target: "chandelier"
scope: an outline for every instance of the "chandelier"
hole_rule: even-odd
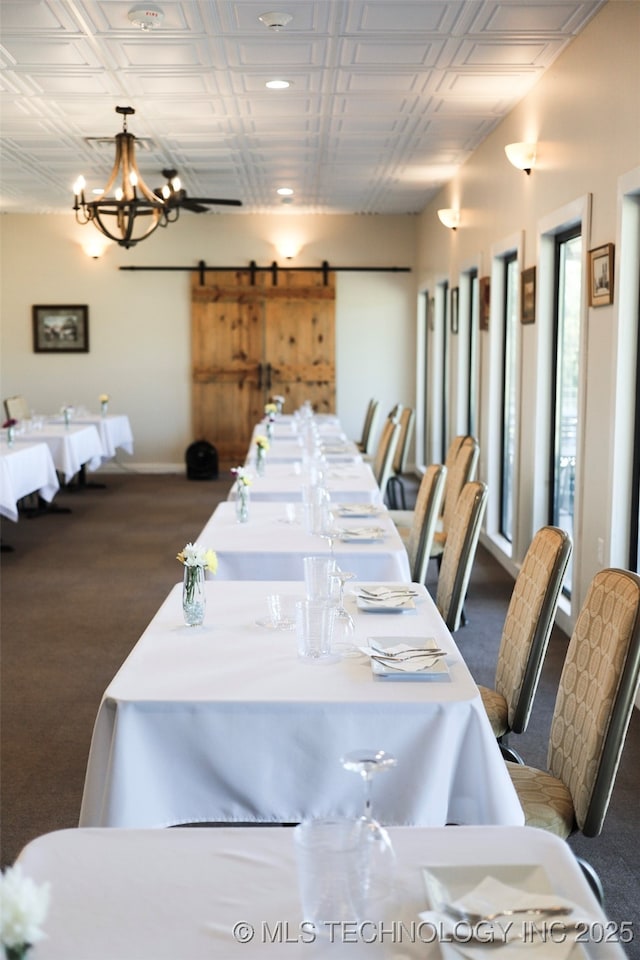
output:
[[[150,191],[138,170],[135,158],[135,136],[127,131],[127,117],[135,113],[134,108],[117,106],[115,111],[123,116],[123,131],[115,136],[116,148],[115,160],[108,182],[99,196],[94,200],[86,201],[84,192],[86,184],[84,177],[80,176],[74,185],[75,202],[73,207],[77,222],[82,225],[92,222],[104,235],[121,246],[129,248],[152,234],[159,225],[163,227],[179,218],[180,194],[181,186],[177,177],[169,180],[159,192]]]

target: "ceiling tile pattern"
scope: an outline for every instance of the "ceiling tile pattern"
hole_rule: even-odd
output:
[[[190,196],[240,198],[246,212],[274,211],[417,214],[530,88],[607,0],[278,0],[274,7],[262,0],[158,0],[165,17],[157,28],[143,32],[127,19],[135,0],[0,0],[0,210],[7,212],[59,212],[71,209],[73,181],[82,172],[90,188],[104,185],[114,160],[111,139],[122,127],[115,105],[135,107],[128,130],[144,141],[138,149],[138,164],[150,187],[162,185],[162,168],[176,167]],[[293,21],[281,31],[268,30],[257,18],[272,8],[292,13]],[[284,207],[275,190],[284,184],[295,190],[293,202]],[[279,92],[265,89],[267,79],[286,78],[292,86]]]

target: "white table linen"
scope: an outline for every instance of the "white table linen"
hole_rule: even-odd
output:
[[[288,425],[274,423],[273,435],[269,441],[269,449],[266,455],[268,462],[290,462],[300,460],[306,453],[310,453],[303,434],[297,433]],[[332,423],[326,425],[319,430],[317,435],[320,445],[319,450],[329,462],[362,462],[362,457],[355,443],[349,440],[337,424]],[[254,428],[246,460],[247,466],[256,462],[256,437],[267,435],[265,423],[261,423]]]
[[[119,414],[113,415],[80,415],[74,414],[71,420],[71,424],[94,425],[99,434],[102,446],[102,461],[115,458],[117,448],[122,448],[128,455],[133,455],[133,436],[128,416]],[[50,422],[63,423],[62,419],[56,418]]]
[[[255,623],[267,613],[266,594],[273,591],[303,597],[303,583],[206,582],[207,610],[204,627],[190,628],[183,625],[180,584],[175,586],[105,692],[94,727],[80,819],[80,826],[150,827],[197,821],[295,822],[309,816],[359,815],[362,792],[358,776],[343,769],[339,759],[348,751],[361,748],[385,749],[399,759],[395,769],[378,777],[374,787],[376,812],[385,823],[439,825],[449,822],[522,824],[524,816],[494,737],[476,685],[425,588],[418,587],[422,598],[412,613],[362,613],[351,596],[345,601],[355,617],[357,643],[366,643],[366,637],[400,636],[423,640],[430,635],[448,654],[450,677],[444,681],[391,682],[374,679],[368,657],[313,664],[298,658],[294,631],[273,631]]]
[[[305,922],[299,899],[292,830],[237,828],[166,830],[65,830],[39,837],[24,848],[18,859],[25,874],[38,883],[51,883],[51,906],[43,927],[48,937],[32,947],[29,960],[210,960],[214,958],[253,960],[257,957],[317,958],[361,955],[399,960],[433,960],[460,955],[455,947],[431,942],[435,930],[417,920],[428,904],[421,869],[456,868],[463,877],[470,871],[498,875],[539,868],[541,887],[572,901],[595,921],[586,943],[574,946],[570,960],[616,960],[626,955],[621,945],[604,939],[613,928],[597,903],[567,843],[548,833],[528,827],[390,828],[390,834],[398,862],[396,899],[387,906],[379,922],[335,928],[334,942],[310,938],[319,932]],[[501,948],[487,947],[485,956],[499,958]],[[526,958],[528,945],[520,951]]]
[[[14,521],[18,521],[18,501],[29,494],[36,492],[45,500],[51,502],[59,488],[59,482],[49,448],[47,443],[16,443],[11,448],[4,444],[0,450],[0,514]]]
[[[45,442],[48,446],[56,469],[64,478],[67,483],[86,465],[90,470],[96,470],[101,464],[103,448],[97,429],[93,424],[83,425],[70,425],[47,423],[39,430],[29,433],[17,434],[15,443]]]
[[[329,493],[333,504],[346,503],[356,503],[379,504],[381,500],[379,488],[369,464],[353,462],[327,464],[323,484]],[[268,462],[263,476],[257,476],[254,469],[250,469],[251,477],[251,487],[250,494],[252,501],[301,502],[305,474],[300,460],[294,462]],[[235,499],[235,489],[233,485],[229,494],[229,501]]]
[[[282,502],[251,502],[249,508],[249,521],[241,524],[237,522],[234,502],[228,501],[219,504],[209,520],[197,537],[199,543],[212,549],[217,553],[219,564],[217,578],[227,580],[303,580],[303,558],[310,555],[330,555],[329,543],[319,536],[307,533],[302,522],[287,523]],[[410,570],[407,552],[395,526],[386,512],[373,518],[350,520],[339,518],[336,522],[336,529],[342,530],[357,527],[381,527],[384,531],[384,538],[378,542],[334,542],[334,555],[342,569],[355,573],[360,580],[410,580]]]

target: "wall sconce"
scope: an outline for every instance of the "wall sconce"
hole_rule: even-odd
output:
[[[275,245],[280,259],[292,260],[299,254],[302,248],[302,244],[301,241],[294,237],[283,237],[276,242]]]
[[[454,231],[456,230],[460,223],[460,211],[453,208],[444,208],[437,211],[437,214],[440,221],[444,226]]]
[[[507,157],[512,165],[530,175],[532,169],[535,165],[536,159],[536,151],[537,145],[533,143],[518,142],[506,145],[504,149]]]
[[[96,237],[87,240],[82,243],[82,248],[87,257],[94,259],[99,259],[106,251],[111,244],[104,242],[97,234]]]

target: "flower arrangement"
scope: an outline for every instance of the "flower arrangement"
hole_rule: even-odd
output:
[[[255,441],[259,455],[266,453],[269,449],[270,445],[267,437],[262,435],[257,435]]]
[[[217,556],[213,550],[203,547],[198,544],[187,543],[181,552],[177,554],[176,559],[182,563],[186,568],[195,568],[200,567],[216,575],[218,564]]]
[[[101,393],[99,397],[99,401],[101,404],[108,403],[110,399],[110,396],[106,393]]]
[[[206,599],[203,588],[204,584],[204,572],[208,571],[215,575],[218,568],[218,560],[215,552],[196,543],[187,543],[181,552],[177,554],[176,559],[184,565],[184,572],[182,598],[183,611],[186,624],[190,627],[202,625],[205,613]]]
[[[17,426],[18,422],[15,418],[9,418],[2,425],[4,429],[8,429],[8,428]]]
[[[65,425],[69,426],[72,416],[74,412],[74,406],[66,404],[61,407],[61,412],[63,416]]]
[[[243,486],[249,486],[251,483],[251,478],[248,472],[244,467],[239,466],[232,468],[230,472],[236,477],[236,482],[238,487]]]
[[[46,936],[40,928],[47,914],[49,903],[49,883],[37,886],[31,878],[24,876],[20,863],[8,868],[0,877],[0,943],[4,949],[4,956],[9,960],[23,960],[31,946]]]
[[[281,414],[285,401],[285,397],[281,395],[275,395],[271,398],[273,402],[276,406],[277,413]]]
[[[279,411],[275,402],[270,402],[265,405],[264,410],[265,414],[269,416],[275,415]]]

